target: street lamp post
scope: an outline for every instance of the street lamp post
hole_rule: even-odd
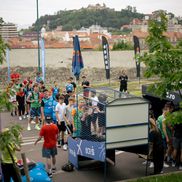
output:
[[[38,49],[38,70],[40,73],[40,48],[39,35],[39,22],[38,21],[39,17],[39,13],[38,0],[36,0],[37,10],[37,35]]]

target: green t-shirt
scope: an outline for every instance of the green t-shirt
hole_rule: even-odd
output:
[[[72,136],[75,137],[79,137],[80,136],[81,128],[81,118],[83,114],[83,111],[82,111],[78,109],[78,113],[75,114],[74,119],[74,126],[76,129],[76,131],[74,131]]]
[[[165,122],[165,119],[163,115],[162,115],[158,117],[157,122],[157,126],[159,129],[162,135],[163,140],[165,137],[162,126],[162,123]],[[166,125],[166,132],[168,137],[171,138],[172,136],[172,130],[168,127],[170,126]]]
[[[2,158],[2,162],[4,163],[11,164],[13,163],[12,159],[9,153],[7,148],[5,148],[1,153]],[[17,162],[17,159],[15,153],[15,147],[12,143],[9,147],[10,150],[15,162]]]
[[[39,101],[39,96],[40,98],[39,93],[33,92],[31,94],[30,100],[34,100],[34,102],[31,102],[31,108],[39,108],[41,105]]]
[[[157,122],[157,126],[161,133],[163,140],[165,137],[162,127],[162,123],[164,119],[164,116],[162,115],[158,117]]]

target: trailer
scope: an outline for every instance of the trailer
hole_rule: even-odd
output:
[[[80,120],[81,130],[77,137],[73,139],[72,137],[68,137],[68,157],[70,162],[77,168],[79,168],[79,161],[91,159],[100,161],[105,163],[108,161],[115,164],[115,151],[118,150],[127,151],[135,153],[147,154],[148,150],[148,143],[149,121],[149,102],[143,98],[134,96],[126,93],[122,93],[118,91],[114,90],[110,88],[100,88],[98,89],[90,89],[86,92],[89,92],[89,96],[85,98],[85,94],[82,92],[78,93],[77,96],[76,112],[77,116]],[[94,123],[96,124],[94,127]]]

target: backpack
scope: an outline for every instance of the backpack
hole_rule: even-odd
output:
[[[74,166],[70,163],[66,163],[66,164],[62,166],[62,170],[68,172],[70,172],[74,170]]]

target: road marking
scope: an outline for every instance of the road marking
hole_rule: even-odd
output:
[[[21,146],[31,145],[34,144],[38,137],[36,136],[34,137],[23,137],[22,140],[23,144],[22,142]],[[39,141],[39,143],[43,143],[43,141]]]
[[[23,139],[36,138],[38,137],[36,136],[32,136],[28,137],[22,137]]]

